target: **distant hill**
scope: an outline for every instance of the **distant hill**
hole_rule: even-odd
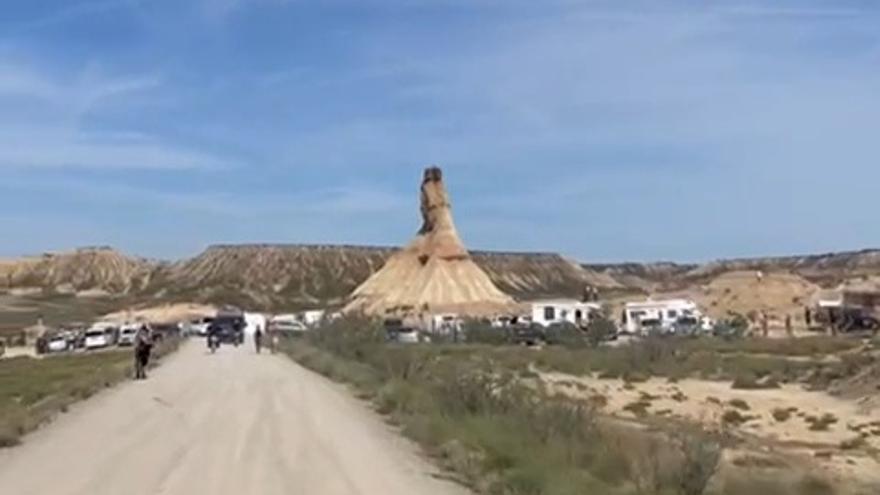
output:
[[[656,263],[631,263],[609,264],[591,264],[583,265],[586,269],[597,272],[613,280],[622,286],[636,291],[651,292],[663,287],[674,285],[679,278],[698,267],[694,264],[680,264],[669,262],[660,262]]]
[[[329,245],[226,245],[211,247],[194,258],[170,265],[154,278],[149,291],[164,299],[219,303],[233,303],[268,309],[341,304],[351,292],[371,275],[380,269],[397,248]],[[550,297],[579,297],[585,285],[602,283],[617,284],[613,280],[591,272],[557,254],[501,253],[477,251],[471,253],[474,259],[489,275],[500,289],[518,298]]]
[[[390,248],[374,247],[316,245],[221,245],[211,247],[196,257],[167,266],[152,282],[148,291],[163,299],[239,305],[264,309],[296,308],[324,304],[338,304],[371,274],[379,269],[394,250]]]
[[[726,273],[747,271],[780,272],[795,274],[824,288],[831,288],[860,279],[865,279],[880,275],[880,250],[868,250],[811,255],[734,259],[726,260],[718,260],[703,264],[649,263],[591,264],[583,265],[588,269],[607,275],[626,287],[648,291],[657,290],[675,290],[698,284],[704,284]]]
[[[72,252],[0,262],[0,291],[17,293],[35,291],[46,294],[114,295],[144,303],[184,301],[239,305],[267,310],[295,309],[304,307],[341,304],[350,293],[373,273],[380,269],[397,248],[336,245],[265,245],[220,245],[211,247],[195,257],[171,263],[156,262],[128,256],[108,248],[84,248]],[[574,262],[554,253],[509,253],[476,251],[471,253],[476,263],[481,266],[500,289],[520,299],[547,297],[580,297],[586,285],[615,289],[620,285],[610,277],[584,268]]]
[[[336,245],[217,245],[194,257],[174,262],[160,262],[129,256],[107,247],[95,247],[0,262],[0,295],[40,294],[44,296],[63,295],[94,298],[111,296],[126,304],[148,304],[180,301],[238,305],[267,310],[293,310],[310,306],[341,305],[352,291],[385,263],[397,248]],[[713,292],[713,282],[727,274],[761,271],[771,273],[795,275],[818,287],[880,285],[880,250],[866,250],[820,255],[721,260],[701,265],[668,263],[579,264],[555,253],[516,253],[476,251],[470,253],[500,289],[521,300],[555,297],[580,297],[586,285],[597,287],[607,295],[646,294],[705,294]],[[738,297],[737,301],[751,301],[748,295],[736,296],[727,282],[719,282],[730,296],[712,298],[710,303],[726,308],[728,298]],[[788,284],[797,289],[788,300],[803,302],[812,290],[796,284]]]
[[[89,247],[63,253],[47,253],[40,256],[4,261],[0,261],[0,290],[38,290],[55,293],[75,293],[87,291],[111,294],[127,294],[142,292],[149,283],[152,275],[161,266],[157,262],[127,256],[109,247]]]

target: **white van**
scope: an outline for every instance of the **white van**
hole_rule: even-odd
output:
[[[133,346],[135,342],[137,334],[141,326],[134,324],[127,324],[122,326],[120,330],[117,346]]]
[[[84,346],[86,350],[90,350],[104,348],[113,345],[112,328],[100,327],[92,327],[85,332]]]

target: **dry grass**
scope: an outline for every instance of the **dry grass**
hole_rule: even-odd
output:
[[[65,412],[72,403],[88,398],[101,390],[111,386],[132,375],[132,351],[112,351],[107,352],[70,355],[37,359],[26,357],[0,360],[0,447],[9,447],[17,444],[22,436],[43,424],[60,412]],[[156,349],[159,357],[176,349],[179,342],[175,339],[168,339]]]
[[[645,432],[600,421],[596,401],[580,400],[549,394],[540,387],[526,386],[520,376],[528,361],[492,348],[468,346],[399,346],[382,343],[381,333],[367,322],[339,322],[302,340],[290,341],[286,350],[297,361],[328,376],[354,385],[359,395],[370,398],[380,412],[420,444],[444,466],[481,493],[502,494],[631,494],[635,490],[634,475],[638,470],[633,452],[644,444]],[[679,493],[694,495],[703,494],[720,461],[720,444],[701,429],[677,428],[650,434],[662,446],[659,450],[664,474],[649,482],[660,490],[642,493]]]

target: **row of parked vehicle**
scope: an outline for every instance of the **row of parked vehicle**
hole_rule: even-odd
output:
[[[263,332],[277,332],[283,334],[295,335],[308,331],[310,327],[295,315],[277,315],[273,316],[259,315],[249,315],[248,313],[227,311],[228,312],[220,312],[215,316],[202,318],[187,322],[181,325],[181,331],[184,335],[204,337],[211,333],[218,333],[222,335],[230,334],[230,339],[242,340],[245,328],[254,331],[258,328]]]
[[[74,325],[63,326],[56,330],[48,331],[38,338],[36,342],[36,354],[48,354],[70,352],[78,350],[90,351],[114,347],[125,347],[134,345],[136,334],[145,324],[141,323],[132,323],[120,324],[109,322],[98,322],[90,326]],[[168,333],[177,331],[176,326],[152,326],[154,340],[161,340]]]

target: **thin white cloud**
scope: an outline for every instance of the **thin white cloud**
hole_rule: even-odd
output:
[[[123,109],[130,101],[149,98],[150,92],[163,86],[161,78],[154,74],[108,77],[92,65],[75,73],[52,77],[23,64],[0,64],[0,104],[4,104],[6,111],[0,115],[0,168],[89,168],[112,169],[155,169],[166,170],[224,168],[232,166],[227,160],[209,153],[166,142],[139,132],[115,129],[108,133],[86,127],[86,115],[107,105]]]
[[[75,134],[59,130],[43,128],[27,133],[13,133],[0,128],[0,167],[23,168],[69,168],[169,170],[227,168],[231,163],[214,156],[163,143],[150,139],[118,139],[112,134],[108,140],[99,134]]]

